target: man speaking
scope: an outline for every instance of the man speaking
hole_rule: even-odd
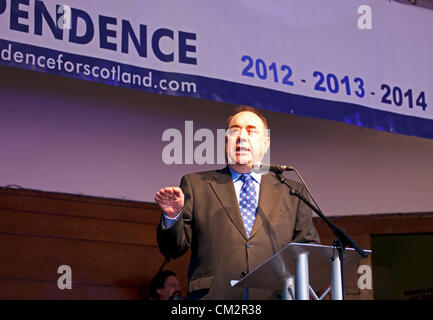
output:
[[[224,169],[190,174],[182,178],[180,187],[167,187],[157,191],[155,199],[163,212],[160,224],[157,229],[157,240],[161,253],[171,259],[181,256],[190,248],[192,252],[189,268],[188,299],[274,299],[278,296],[273,290],[232,288],[229,280],[235,280],[250,272],[290,242],[308,242],[319,243],[319,237],[312,221],[311,210],[295,196],[290,195],[288,188],[280,183],[273,174],[266,174],[257,173],[252,170],[255,163],[261,162],[270,145],[267,121],[258,111],[250,107],[241,107],[227,119],[226,156],[228,164]],[[301,184],[294,181],[289,181],[292,187],[306,195]]]

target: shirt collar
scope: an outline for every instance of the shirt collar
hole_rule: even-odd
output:
[[[253,171],[252,170],[249,174],[253,179],[256,182],[260,184],[261,182],[261,173],[257,173]],[[233,170],[229,167],[230,172],[233,180],[233,182],[235,182],[239,180],[242,173],[239,173]]]

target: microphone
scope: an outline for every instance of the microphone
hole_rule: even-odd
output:
[[[281,173],[285,171],[294,171],[295,169],[294,167],[285,165],[261,164],[263,163],[258,162],[260,163],[255,163],[253,166],[253,171],[259,173],[267,172],[271,171],[278,174],[279,173]]]

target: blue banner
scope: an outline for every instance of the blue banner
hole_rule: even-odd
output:
[[[429,138],[433,138],[433,109],[431,105],[433,92],[433,64],[431,60],[433,42],[429,33],[433,28],[433,12],[387,0],[355,1],[275,1],[271,3],[260,1],[170,1],[146,2],[135,0],[98,4],[100,2],[68,1],[60,5],[54,1],[0,0],[0,64],[165,95],[178,95],[246,105],[297,115],[340,121],[350,124],[391,132]]]

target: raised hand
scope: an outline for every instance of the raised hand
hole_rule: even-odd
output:
[[[184,195],[182,191],[179,187],[168,187],[161,189],[156,193],[155,200],[163,212],[170,218],[174,218],[182,209],[184,205]]]

